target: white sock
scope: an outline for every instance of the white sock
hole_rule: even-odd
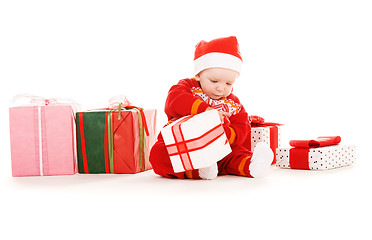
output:
[[[216,162],[215,164],[212,165],[212,166],[204,168],[200,168],[199,170],[199,174],[200,178],[210,180],[217,178],[218,171],[218,167]]]
[[[269,170],[274,157],[273,153],[271,149],[267,144],[263,142],[258,142],[253,152],[253,154],[249,168],[251,176],[255,178],[263,177],[267,174]]]

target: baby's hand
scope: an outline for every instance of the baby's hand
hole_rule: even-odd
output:
[[[218,111],[221,123],[224,123],[225,119],[225,115],[227,117],[229,117],[229,114],[226,112],[222,111]],[[208,107],[206,110],[206,111],[213,110],[215,109],[211,107]]]

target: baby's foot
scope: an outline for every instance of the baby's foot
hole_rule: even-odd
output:
[[[253,152],[253,154],[249,168],[251,176],[255,178],[263,177],[267,174],[273,160],[274,155],[271,149],[267,144],[263,142],[258,142]]]
[[[216,162],[215,164],[212,165],[212,166],[204,168],[200,168],[199,170],[199,174],[200,178],[210,180],[217,178],[218,171],[218,167]]]

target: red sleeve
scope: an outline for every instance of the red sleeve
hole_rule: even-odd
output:
[[[228,126],[224,126],[225,132],[231,146],[239,145],[243,145],[245,142],[247,138],[248,134],[251,129],[248,119],[248,115],[243,106],[241,104],[241,108],[239,112],[239,113],[236,114],[231,116],[229,120],[230,120],[230,124]],[[236,102],[240,104],[240,103],[237,97],[233,96],[231,98]]]
[[[197,114],[205,111],[209,106],[208,104],[196,97],[192,93],[192,87],[197,87],[198,85],[197,81],[193,79],[184,79],[179,81],[176,85],[172,86],[168,93],[165,105],[165,112],[169,119],[175,118],[179,118],[184,116]]]

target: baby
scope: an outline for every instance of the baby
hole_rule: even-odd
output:
[[[172,178],[213,179],[220,175],[224,175],[229,174],[250,177],[263,177],[268,171],[271,165],[273,158],[273,153],[269,146],[262,142],[257,144],[253,153],[245,148],[247,141],[251,141],[247,137],[250,130],[250,124],[248,120],[248,115],[238,98],[232,93],[233,87],[240,73],[242,62],[238,43],[236,37],[232,36],[231,37],[215,39],[209,42],[201,41],[196,45],[194,61],[194,71],[195,77],[181,80],[169,90],[167,99],[165,105],[165,112],[170,122],[174,121],[184,116],[197,114],[208,110],[217,109],[221,120],[224,124],[224,129],[232,150],[232,152],[217,163],[209,167],[195,170],[177,173],[174,172],[161,133],[158,135],[158,140],[151,149],[150,156],[150,161],[153,167],[154,172],[162,176]]]

